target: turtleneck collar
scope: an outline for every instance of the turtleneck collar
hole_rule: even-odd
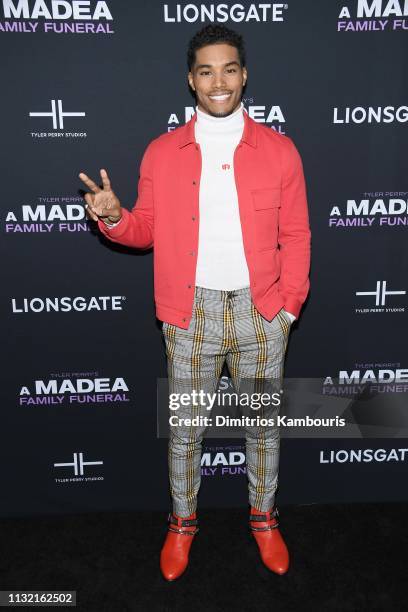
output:
[[[231,114],[225,117],[216,117],[208,114],[201,110],[196,105],[196,111],[197,115],[196,124],[198,128],[207,132],[214,132],[235,130],[239,127],[243,127],[244,123],[244,119],[243,115],[244,107],[242,100],[240,106]]]

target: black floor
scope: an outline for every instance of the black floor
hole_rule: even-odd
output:
[[[103,612],[174,610],[209,610],[332,611],[408,611],[408,504],[367,504],[317,505],[280,507],[281,530],[291,554],[291,566],[286,576],[271,574],[260,562],[256,546],[248,534],[246,510],[200,510],[200,532],[193,543],[189,567],[183,577],[171,584],[162,579],[158,564],[160,548],[165,534],[165,513],[137,513],[87,514],[37,518],[0,519],[1,554],[0,559],[1,590],[77,590],[77,610]]]

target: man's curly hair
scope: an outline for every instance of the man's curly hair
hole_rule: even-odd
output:
[[[244,41],[242,36],[233,30],[218,24],[209,24],[196,33],[189,42],[187,54],[187,62],[189,71],[191,71],[196,59],[196,50],[211,44],[228,44],[237,48],[241,66],[242,69],[246,64]]]

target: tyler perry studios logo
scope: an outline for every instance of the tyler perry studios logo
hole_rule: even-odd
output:
[[[361,307],[355,307],[355,314],[384,313],[405,313],[405,306],[395,306],[395,304],[401,303],[401,298],[397,300],[395,296],[406,296],[406,290],[389,288],[386,280],[378,280],[375,286],[357,291],[355,293],[362,305]],[[364,307],[364,304],[370,304],[371,306]]]
[[[112,22],[113,17],[106,1],[92,1],[83,0],[79,1],[57,0],[2,0],[3,19],[0,23],[0,33],[25,33],[34,34],[38,32],[49,34],[113,34]]]
[[[37,203],[33,204],[24,204],[13,211],[6,211],[4,229],[5,233],[25,234],[48,233],[55,232],[60,233],[69,232],[67,233],[88,232],[91,230],[91,223],[86,217],[83,198],[78,196],[42,196],[37,198]]]
[[[30,131],[31,138],[37,139],[52,138],[50,139],[67,138],[87,138],[87,133],[83,131],[66,131],[65,118],[75,118],[75,121],[67,121],[67,124],[76,126],[79,125],[79,119],[86,116],[85,111],[67,111],[63,109],[63,102],[61,99],[55,100],[55,99],[50,100],[48,109],[30,111],[29,116],[34,123],[35,120],[35,125],[47,127],[55,131]]]
[[[92,475],[92,472],[95,471],[95,466],[103,465],[103,460],[96,460],[84,459],[84,452],[74,452],[71,461],[60,461],[53,464],[54,468],[60,472],[61,476],[55,478],[55,482],[60,484],[74,482],[103,481],[105,477],[101,476]]]
[[[330,228],[337,228],[341,229],[346,228],[397,227],[404,228],[408,226],[408,191],[394,191],[392,192],[364,192],[361,199],[348,199],[341,205],[331,205],[328,223]]]
[[[172,24],[182,22],[193,23],[199,22],[202,23],[206,21],[213,22],[225,23],[229,21],[236,23],[283,22],[288,8],[288,3],[251,3],[246,5],[234,2],[230,3],[208,4],[204,3],[196,4],[192,3],[180,4],[163,4],[163,22]]]
[[[201,460],[201,476],[233,476],[246,475],[246,466],[245,445],[205,447]]]
[[[99,372],[67,372],[51,373],[49,377],[32,381],[30,385],[25,384],[20,387],[18,402],[19,406],[65,406],[82,404],[96,406],[100,404],[113,404],[130,402],[130,393],[128,385],[123,377],[101,377]]]
[[[397,31],[408,30],[408,5],[407,0],[354,0],[354,2],[342,6],[338,16],[337,29],[338,32],[381,32],[386,30]]]
[[[286,123],[286,119],[281,107],[278,105],[254,105],[254,97],[243,97],[242,101],[244,105],[244,109],[252,119],[260,123],[266,124],[269,127],[282,134],[285,134]],[[195,107],[186,106],[182,112],[183,113],[170,113],[167,123],[167,131],[169,132],[174,130],[182,124],[190,120],[195,112]]]

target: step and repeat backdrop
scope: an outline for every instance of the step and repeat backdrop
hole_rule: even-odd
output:
[[[290,0],[286,3],[211,3],[102,1],[2,0],[0,4],[0,39],[2,59],[1,132],[2,297],[1,302],[3,372],[1,411],[0,512],[2,516],[138,509],[168,510],[167,439],[157,437],[157,381],[167,375],[164,343],[154,309],[152,251],[140,251],[105,241],[94,223],[85,219],[79,171],[99,180],[99,168],[106,168],[123,206],[131,209],[136,201],[140,161],[147,144],[158,135],[184,124],[193,114],[196,103],[188,88],[186,52],[189,39],[208,22],[221,23],[245,35],[248,79],[242,102],[253,119],[293,139],[302,157],[306,177],[312,235],[311,292],[298,320],[291,328],[285,371],[287,377],[318,379],[349,411],[365,403],[366,435],[353,438],[282,437],[278,503],[407,500],[408,443],[394,421],[389,436],[375,435],[377,420],[386,425],[389,412],[396,404],[403,419],[408,379],[407,312],[408,149],[407,144],[408,103],[407,68],[408,3],[396,0]],[[247,504],[244,439],[205,439],[200,504],[204,508]],[[347,384],[372,385],[370,398],[347,392]]]

